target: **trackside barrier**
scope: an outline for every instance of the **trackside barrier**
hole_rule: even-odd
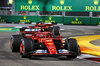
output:
[[[10,15],[4,15],[0,16],[0,22],[3,22],[1,21],[8,23],[13,23],[11,22],[18,23],[20,22],[21,23],[25,22],[23,23],[26,23],[37,22],[37,16],[20,16],[12,15],[14,16]]]
[[[74,24],[75,25],[100,25],[100,18],[98,17],[70,17],[56,16],[35,16],[21,15],[0,15],[0,22],[3,23],[1,22],[12,23],[31,23],[42,22],[40,21],[45,22],[49,22],[58,23],[65,24],[70,25],[68,24],[72,25]]]
[[[100,25],[100,17],[92,17],[91,20],[91,25]]]
[[[90,25],[90,17],[64,17],[64,24],[73,24],[76,25],[74,24],[79,25]]]

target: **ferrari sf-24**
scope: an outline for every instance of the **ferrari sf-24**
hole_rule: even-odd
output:
[[[11,46],[12,52],[20,52],[20,54],[22,58],[34,56],[42,56],[40,57],[45,56],[66,56],[68,58],[75,58],[79,55],[81,55],[80,47],[79,46],[76,39],[72,38],[63,38],[63,36],[57,35],[52,35],[54,34],[48,31],[46,32],[36,32],[33,34],[17,35],[12,35],[11,40]]]

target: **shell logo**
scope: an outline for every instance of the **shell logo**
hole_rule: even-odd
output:
[[[32,1],[34,0],[28,0],[28,4],[32,4]]]
[[[93,0],[95,5],[98,5],[99,1],[100,0]]]
[[[63,5],[65,1],[66,0],[60,0],[60,4]]]

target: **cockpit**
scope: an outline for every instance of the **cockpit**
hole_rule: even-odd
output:
[[[34,37],[41,38],[52,38],[52,34],[50,33],[44,32],[40,32],[42,33],[36,33],[35,32]]]

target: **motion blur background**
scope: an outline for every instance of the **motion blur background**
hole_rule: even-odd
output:
[[[0,0],[0,15],[37,15],[37,12],[35,11],[14,11],[13,4],[13,0]],[[93,17],[100,17],[100,12],[92,12],[92,16],[90,12],[65,12],[65,16],[80,16]],[[43,11],[39,11],[39,15],[50,15],[59,16],[63,16],[63,12],[58,12],[60,11],[55,12],[57,11],[53,12]],[[22,14],[23,13],[25,14]]]

